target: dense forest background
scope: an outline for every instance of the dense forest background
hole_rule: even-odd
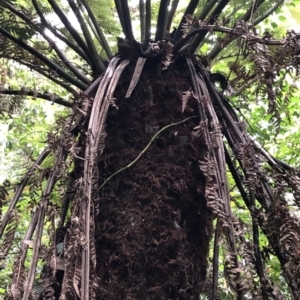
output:
[[[299,163],[299,117],[300,1],[240,0],[181,1],[39,0],[0,0],[0,198],[1,204],[0,243],[0,299],[300,299]]]

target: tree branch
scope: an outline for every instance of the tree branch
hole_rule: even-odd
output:
[[[231,11],[230,12],[228,15],[226,15],[225,19],[228,20],[230,20],[231,17],[235,15],[234,14],[238,11],[243,8],[244,5],[243,4],[236,7],[236,8]]]
[[[230,94],[231,97],[239,96],[245,89],[251,86],[254,82],[258,80],[259,76],[257,76],[251,79],[246,83],[243,85],[237,90]]]
[[[16,90],[0,90],[0,94],[4,95],[19,96],[28,96],[36,98],[40,98],[63,106],[71,108],[73,105],[71,102],[67,101],[60,97],[54,94],[48,94],[42,93],[32,90],[28,90],[25,88],[26,89]]]
[[[210,25],[214,24],[217,19],[223,10],[226,6],[228,4],[229,0],[222,0],[220,2],[212,13],[208,21],[209,26]],[[208,32],[203,31],[195,37],[191,45],[190,49],[190,53],[195,53],[198,47],[198,46],[202,41],[207,33]]]
[[[151,0],[146,0],[146,17],[145,34],[145,40],[148,41],[150,40],[151,36]]]
[[[255,265],[260,282],[261,285],[262,295],[263,300],[267,300],[270,298],[267,296],[266,285],[265,286],[266,279],[265,274],[263,266],[260,248],[259,231],[257,221],[252,218],[252,223],[253,241],[254,251],[255,261]],[[254,198],[252,201],[254,202],[253,205],[254,207],[255,205],[255,196],[252,197]]]
[[[6,212],[0,224],[0,239],[2,236],[6,226],[9,221],[9,217],[11,212],[15,207],[21,196],[23,191],[26,186],[28,181],[31,177],[32,176],[34,171],[45,159],[50,153],[50,148],[48,145],[48,147],[44,149],[37,159],[32,165],[27,172],[23,177],[17,188],[13,198],[10,202],[9,207]]]
[[[50,60],[45,56],[35,49],[30,46],[20,39],[15,37],[12,35],[7,31],[1,27],[0,28],[0,33],[2,34],[18,45],[26,50],[34,56],[41,60],[44,63],[52,70],[56,72],[67,81],[82,90],[86,89],[88,85],[87,85],[81,81],[73,77],[72,76]]]
[[[253,21],[253,25],[255,26],[264,20],[276,10],[280,5],[284,3],[284,0],[281,0],[279,1],[264,14]]]
[[[133,35],[131,19],[130,14],[128,3],[128,0],[121,0],[122,14],[123,14],[124,28],[123,28],[126,39],[133,40],[134,40],[134,35]]]
[[[197,19],[198,21],[202,21],[206,18],[210,11],[217,2],[219,0],[211,0],[207,2],[205,6],[202,10],[201,14],[199,15]],[[195,51],[194,52],[198,49],[201,43],[202,42],[199,42],[197,47]],[[193,39],[195,40],[197,37],[197,36]]]
[[[59,80],[53,77],[45,71],[40,69],[41,70],[37,70],[32,67],[27,65],[29,68],[35,69],[34,70],[50,80],[59,85],[71,93],[74,97],[78,97],[79,95],[79,93],[74,89],[70,86]],[[23,65],[26,65],[26,64],[23,63]]]
[[[212,288],[212,292],[211,299],[218,299],[218,288],[219,268],[219,255],[220,245],[219,241],[221,233],[221,230],[220,219],[218,218],[216,227],[215,232],[214,240],[213,253],[213,269],[212,274],[213,272],[212,278],[213,276]]]
[[[17,62],[22,65],[26,66],[27,67],[31,70],[33,70],[39,73],[46,78],[60,86],[69,92],[75,97],[79,97],[79,93],[77,91],[67,84],[50,75],[47,70],[40,69],[36,67],[36,66],[29,63],[27,63],[21,60],[17,59],[13,57],[4,57],[10,59],[11,59]],[[93,83],[90,85],[91,86]]]
[[[41,10],[38,5],[37,1],[36,0],[32,0],[33,5],[36,11],[40,18],[42,23],[45,27],[46,28],[58,38],[62,41],[72,49],[81,57],[92,67],[92,64],[90,60],[87,56],[81,49],[82,48],[77,47],[77,45],[68,39],[60,33],[48,23],[43,14]]]
[[[237,23],[240,21],[244,21],[247,22],[253,13],[267,0],[257,0],[253,2],[253,5],[255,6],[251,6],[248,10],[241,18]]]
[[[237,29],[233,29],[222,26],[214,25],[202,25],[201,28],[197,28],[192,30],[184,37],[183,37],[175,44],[174,49],[174,53],[175,53],[180,50],[180,49],[190,38],[194,36],[198,33],[202,31],[206,32],[209,31],[213,31],[227,33],[231,35],[245,39],[249,41],[267,45],[282,45],[284,44],[283,40],[264,39],[252,34],[245,30],[241,30],[241,28]]]
[[[240,175],[237,171],[231,158],[226,146],[224,144],[224,147],[226,163],[231,174],[241,195],[241,196],[249,211],[251,211],[251,203],[248,195],[246,189],[245,191],[244,185],[242,179]]]
[[[229,44],[235,39],[234,37],[230,39],[229,39],[224,43],[223,44],[217,43],[210,53],[208,55],[212,61],[228,44]],[[255,6],[248,9],[248,10],[236,23],[243,21],[247,22],[252,14],[266,1],[264,0],[258,0],[255,2]]]
[[[199,0],[191,0],[188,5],[184,14],[182,18],[174,36],[174,40],[177,41],[183,36],[182,26],[185,22],[186,20],[186,16],[189,15],[193,15],[194,12],[199,2]]]
[[[229,55],[219,56],[217,57],[216,61],[222,61],[222,60],[234,57],[235,57],[240,53],[233,52],[235,53],[227,54]]]
[[[139,0],[139,5],[140,19],[141,35],[141,41],[144,41],[145,39],[145,5],[144,0]]]
[[[101,45],[106,53],[107,57],[110,58],[113,56],[113,55],[109,46],[106,38],[102,30],[97,21],[95,16],[90,7],[87,3],[86,0],[81,0],[94,26],[99,37]]]
[[[28,24],[32,25],[34,29],[35,30],[40,33],[52,48],[54,49],[58,56],[65,65],[83,82],[87,84],[90,84],[91,82],[79,69],[74,66],[65,55],[63,52],[57,45],[45,32],[41,27],[36,24],[29,18],[20,11],[13,6],[8,3],[5,3],[6,7],[14,14],[16,15],[23,20]],[[4,0],[0,0],[1,3]]]
[[[166,24],[168,16],[168,12],[169,0],[161,0],[160,3],[157,21],[156,28],[155,41],[161,40],[163,39],[166,32]]]
[[[80,25],[87,44],[90,51],[92,55],[92,60],[94,64],[95,68],[99,74],[103,72],[105,69],[104,63],[103,62],[96,49],[93,41],[87,26],[84,19],[81,14],[80,10],[79,9],[73,0],[68,0],[68,2],[76,17]]]
[[[210,11],[217,2],[219,0],[211,0],[207,2],[205,6],[202,10],[200,15],[199,15],[197,19],[201,21],[205,21],[204,20],[207,16]]]
[[[123,31],[124,33],[124,19],[122,9],[120,0],[114,0],[117,12]]]
[[[48,1],[56,14],[60,19],[76,42],[83,51],[85,53],[89,56],[91,55],[89,49],[86,44],[78,33],[71,24],[66,16],[55,1],[56,0],[48,0]]]
[[[173,18],[174,18],[174,15],[176,11],[179,1],[180,0],[173,0],[171,6],[171,8],[169,12],[167,24],[166,29],[168,31],[170,31],[171,26]]]

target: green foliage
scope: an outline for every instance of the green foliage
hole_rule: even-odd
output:
[[[87,0],[88,3],[92,9],[97,18],[99,24],[104,30],[107,34],[111,35],[112,40],[115,36],[117,36],[121,33],[121,29],[119,25],[118,19],[116,14],[114,6],[114,2],[113,0],[109,0],[101,1],[101,5],[98,0]]]

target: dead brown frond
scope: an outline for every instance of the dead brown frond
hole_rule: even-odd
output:
[[[0,246],[0,255],[1,265],[4,266],[6,262],[4,262],[11,247],[14,241],[15,235],[18,225],[19,216],[16,210],[11,210],[7,218],[7,223],[5,229],[4,234],[1,245]]]
[[[191,89],[188,90],[183,92],[182,95],[182,114],[186,109],[189,101],[192,97],[192,93]]]

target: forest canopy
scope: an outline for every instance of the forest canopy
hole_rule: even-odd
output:
[[[0,0],[0,131],[4,133],[0,141],[1,156],[0,218],[0,294],[7,299],[300,299],[299,162],[299,111],[300,1],[268,0],[243,1],[239,0],[180,1],[66,0]]]

